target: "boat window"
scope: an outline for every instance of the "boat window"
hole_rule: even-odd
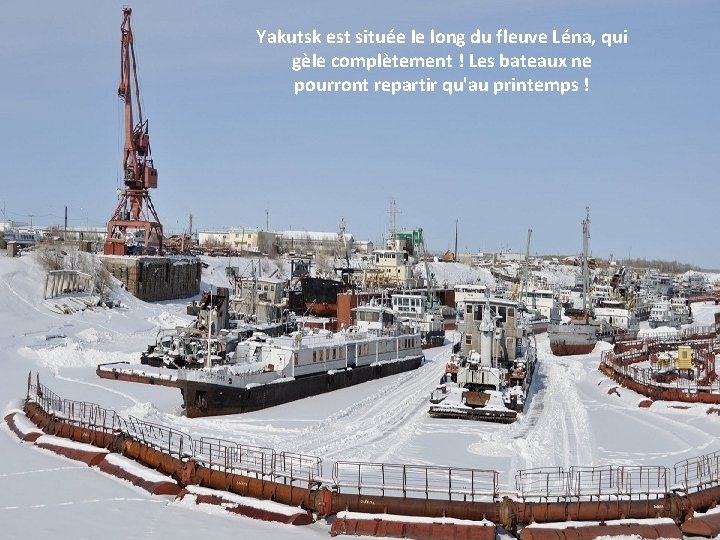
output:
[[[472,312],[472,304],[468,304],[466,307],[466,312],[467,314],[471,314]]]
[[[317,351],[313,351],[313,363],[315,363],[317,359]]]
[[[509,307],[507,312],[507,316],[511,318],[514,318],[515,314],[515,309],[511,307]]]
[[[500,320],[503,322],[505,322],[507,317],[506,308],[503,306],[499,306],[498,309],[498,315],[500,316]]]
[[[337,358],[337,349],[335,348],[333,348],[333,352],[332,356],[334,360],[335,359]]]
[[[467,345],[471,345],[472,343],[472,336],[469,334],[465,336],[465,342]]]

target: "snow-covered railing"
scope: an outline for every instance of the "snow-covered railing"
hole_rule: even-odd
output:
[[[261,477],[272,475],[274,451],[270,448],[248,445],[244,445],[216,438],[204,437],[193,441],[193,459],[200,464],[209,468],[221,470],[225,472],[251,474]]]
[[[674,466],[674,483],[673,490],[678,491],[682,491],[686,494],[692,492],[720,485],[720,451],[711,453],[678,462]]]
[[[622,466],[617,468],[617,480],[618,496],[626,496],[631,498],[637,496],[649,498],[660,496],[664,496],[668,491],[668,468],[660,466]]]
[[[34,385],[30,377],[28,383],[27,399],[36,403],[47,413],[55,418],[59,418],[71,424],[111,433],[121,431],[123,419],[112,410],[106,409],[94,403],[63,399],[37,381]]]
[[[322,461],[317,457],[288,452],[276,453],[272,448],[241,444],[216,438],[204,437],[193,441],[192,459],[203,466],[213,469],[236,474],[249,475],[282,483],[299,483],[306,487],[308,483],[317,483],[322,475]]]
[[[319,457],[306,455],[290,452],[273,453],[273,475],[275,480],[284,483],[301,483],[306,484],[319,483],[322,476],[322,461]]]
[[[192,440],[188,435],[168,427],[144,421],[130,415],[124,423],[123,433],[148,446],[156,449],[171,456],[182,460],[192,456],[193,448]]]
[[[646,466],[619,466],[608,465],[599,467],[572,466],[567,472],[562,468],[539,468],[518,471],[516,475],[516,488],[519,496],[524,499],[557,500],[568,498],[582,500],[649,498],[663,497],[668,491],[668,471],[666,467]]]
[[[339,492],[346,490],[357,490],[358,494],[370,495],[375,494],[406,497],[445,498],[449,500],[465,500],[469,501],[497,499],[499,473],[495,471],[464,468],[356,462],[335,462],[333,469],[333,487]]]
[[[547,500],[565,498],[569,496],[568,482],[569,480],[567,472],[562,468],[556,467],[542,467],[518,471],[516,475],[516,490],[519,496],[524,499],[531,498],[538,498]]]

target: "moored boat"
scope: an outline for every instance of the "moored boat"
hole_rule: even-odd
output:
[[[532,379],[536,356],[534,336],[525,324],[517,302],[486,296],[484,304],[467,300],[463,329],[466,337],[463,341],[465,347],[463,353],[453,355],[437,388],[431,393],[429,414],[434,417],[471,419],[492,422],[509,423],[516,420],[518,412],[522,412]]]
[[[179,369],[177,381],[182,392],[186,416],[194,417],[240,413],[252,411],[355,385],[367,381],[411,370],[419,367],[424,359],[421,348],[420,333],[406,334],[395,332],[375,335],[350,329],[335,333],[328,331],[298,331],[291,335],[274,338],[255,336],[252,348],[246,343],[237,347],[248,352],[234,363],[200,369]]]
[[[582,308],[565,308],[565,315],[569,317],[569,322],[555,321],[549,325],[548,330],[551,352],[557,356],[580,354],[587,354],[592,352],[598,340],[599,334],[605,334],[612,335],[606,332],[606,322],[596,319],[588,301],[589,284],[588,267],[589,213],[589,208],[586,208],[586,218],[582,221],[583,231],[582,282]]]

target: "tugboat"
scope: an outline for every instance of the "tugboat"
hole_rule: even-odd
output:
[[[434,417],[468,419],[502,423],[510,423],[516,420],[518,413],[523,411],[526,397],[532,380],[536,357],[535,337],[524,321],[517,302],[497,298],[493,299],[494,315],[489,294],[483,306],[469,304],[464,322],[464,329],[468,333],[465,340],[466,352],[453,355],[437,388],[431,393],[429,414]]]

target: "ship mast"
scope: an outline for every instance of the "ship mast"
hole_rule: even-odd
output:
[[[589,238],[590,237],[589,228],[590,221],[589,216],[589,207],[586,207],[586,218],[582,221],[583,229],[583,249],[582,266],[583,288],[583,311],[587,317],[588,294],[589,286],[589,282],[588,261],[587,263]]]

